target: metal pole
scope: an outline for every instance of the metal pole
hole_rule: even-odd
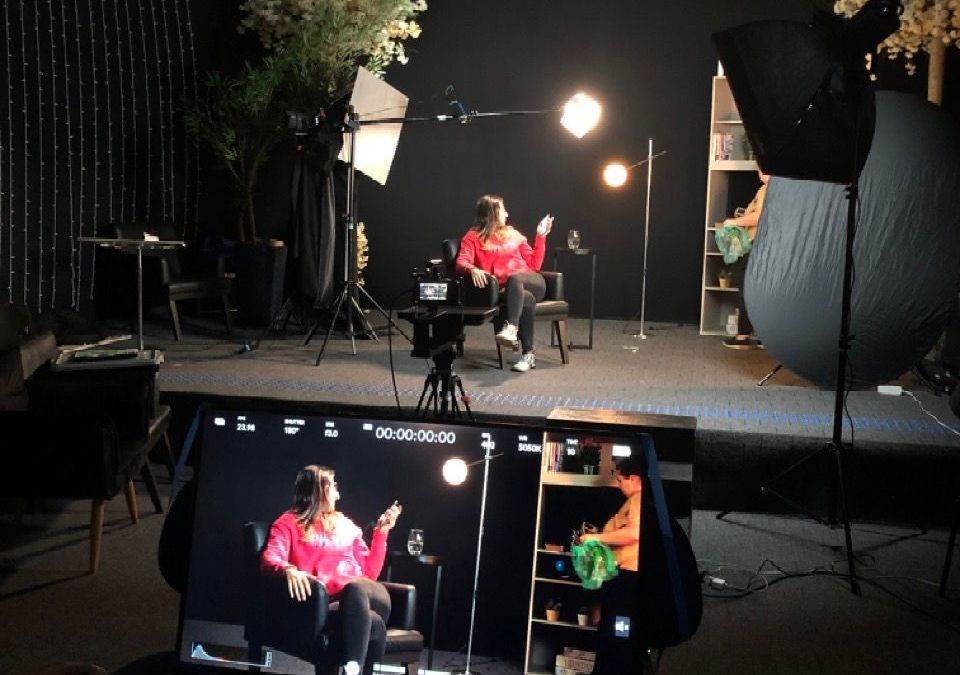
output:
[[[650,212],[650,204],[652,180],[653,139],[651,137],[648,141],[647,174],[644,237],[641,298],[640,332],[638,336],[641,339],[647,339],[645,332],[645,291],[647,270]]]
[[[467,648],[465,668],[463,675],[471,675],[470,668],[475,619],[475,611],[478,592],[478,585],[480,566],[481,547],[484,531],[484,521],[490,463],[492,459],[490,443],[487,443],[485,448],[484,463],[484,471],[479,528],[477,544],[477,549],[470,617],[470,624]]]
[[[138,243],[137,252],[138,310],[138,348],[141,353],[144,349],[143,336],[143,292],[142,269],[142,257],[143,245]]]

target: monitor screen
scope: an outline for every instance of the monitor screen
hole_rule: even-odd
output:
[[[503,454],[490,463],[490,481],[502,495],[487,504],[484,550],[494,551],[485,558],[484,574],[497,574],[504,550],[513,551],[523,569],[504,583],[518,585],[514,593],[525,594],[528,587],[541,435],[539,430],[506,426],[397,421],[340,416],[302,415],[210,410],[205,416],[197,473],[197,492],[187,590],[185,596],[179,649],[180,661],[186,666],[249,670],[244,628],[245,622],[243,549],[243,525],[249,521],[271,522],[292,506],[294,478],[305,465],[318,464],[334,468],[341,498],[336,507],[360,527],[371,526],[379,515],[396,500],[404,509],[387,545],[390,551],[405,550],[409,530],[424,530],[424,552],[443,559],[443,595],[438,632],[455,647],[465,637],[478,529],[483,462],[472,467],[464,485],[452,486],[445,481],[440,470],[446,460],[457,456],[469,463],[483,459],[485,443]],[[313,666],[272,649],[265,672],[313,674]]]

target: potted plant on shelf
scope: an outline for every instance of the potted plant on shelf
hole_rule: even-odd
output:
[[[601,450],[601,444],[594,439],[587,438],[582,441],[579,454],[582,461],[583,469],[583,473],[589,475],[598,475],[599,469]]]
[[[579,626],[586,626],[590,625],[590,609],[585,606],[581,606],[577,612],[577,621]]]
[[[545,613],[547,621],[559,621],[561,606],[562,608],[562,603],[554,599],[550,599],[546,602]]]
[[[724,268],[719,272],[718,279],[720,288],[725,289],[730,288],[731,286],[733,274],[732,270],[728,268]]]

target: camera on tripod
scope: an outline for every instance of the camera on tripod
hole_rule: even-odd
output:
[[[438,259],[427,260],[426,269],[422,272],[414,268],[413,273],[417,285],[414,295],[416,304],[437,307],[447,305],[462,306],[461,285],[459,279],[451,279],[445,275],[442,261]]]
[[[409,318],[414,325],[414,335],[412,357],[433,357],[441,352],[453,350],[458,342],[463,339],[463,322],[458,310],[462,305],[460,280],[447,278],[441,260],[429,260],[424,271],[414,269],[412,274],[415,280],[413,311]]]

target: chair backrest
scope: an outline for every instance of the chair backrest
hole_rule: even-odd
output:
[[[460,239],[446,239],[441,242],[441,255],[445,273],[448,277],[452,277],[456,275],[455,263],[460,247]]]

